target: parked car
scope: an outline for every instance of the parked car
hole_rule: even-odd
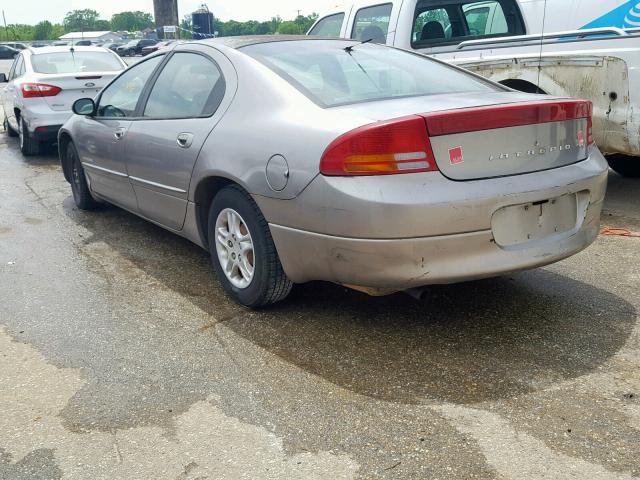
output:
[[[435,56],[520,91],[590,99],[594,105],[594,134],[597,145],[607,155],[611,167],[623,176],[640,177],[640,75],[635,74],[640,70],[640,3],[636,0],[450,0],[443,2],[428,0],[394,0],[384,3],[374,0],[357,0],[351,4],[338,7],[319,18],[309,31],[310,35],[336,36],[376,42]]]
[[[93,46],[93,43],[89,40],[80,40],[76,42],[73,44],[76,46]]]
[[[3,45],[8,46],[17,50],[23,50],[27,48],[27,45],[23,43],[17,42],[4,42],[0,44],[1,45]]]
[[[65,41],[55,41],[57,42],[53,42],[52,41],[51,46],[61,47],[59,46],[66,46],[70,45],[70,43]]]
[[[126,64],[114,53],[95,47],[43,47],[37,50],[27,49],[20,52],[13,63],[7,78],[4,74],[0,74],[0,81],[6,82],[6,88],[0,92],[0,101],[5,112],[4,127],[9,136],[19,136],[21,149],[24,155],[34,155],[39,152],[41,142],[56,142],[58,130],[72,114],[71,108],[74,101],[79,98],[96,95],[104,85],[126,68]]]
[[[116,51],[119,46],[123,45],[123,43],[121,42],[107,42],[102,45],[102,48],[108,49],[109,50]]]
[[[159,49],[167,47],[173,44],[176,41],[170,40],[172,41],[167,41],[159,42],[153,45],[149,45],[145,47],[142,48],[141,53],[144,56],[159,50]]]
[[[286,298],[293,284],[323,279],[377,295],[435,283],[451,283],[506,274],[559,261],[587,247],[597,236],[607,177],[607,163],[591,139],[591,102],[516,92],[468,72],[421,55],[376,44],[295,36],[267,37],[233,37],[179,44],[158,52],[130,67],[93,99],[79,99],[74,106],[75,115],[60,129],[58,146],[63,170],[79,209],[92,209],[101,201],[111,202],[209,249],[221,285],[238,303],[255,308]]]
[[[32,42],[30,45],[30,47],[35,48],[40,48],[48,46],[46,43],[40,42]]]
[[[19,52],[20,51],[16,49],[6,45],[0,45],[0,59],[12,59],[16,57],[16,56]]]
[[[133,40],[124,45],[117,47],[116,52],[121,56],[133,56],[142,54],[142,49],[147,46],[155,45],[158,41],[154,39],[142,39],[138,40]]]

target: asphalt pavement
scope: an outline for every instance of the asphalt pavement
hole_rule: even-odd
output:
[[[22,158],[15,141],[0,133],[0,479],[369,479],[631,479],[640,477],[640,294],[640,238],[600,237],[591,248],[567,260],[545,268],[491,280],[428,288],[422,301],[403,294],[374,298],[329,283],[299,285],[285,302],[263,311],[244,310],[227,298],[214,277],[207,252],[114,206],[93,213],[77,211],[53,150],[37,158]],[[640,232],[640,182],[611,174],[603,223]]]

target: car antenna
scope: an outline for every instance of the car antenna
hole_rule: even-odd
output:
[[[348,53],[351,53],[355,47],[355,46],[365,44],[370,42],[373,41],[373,38],[369,38],[369,39],[359,42],[359,44],[355,45],[350,45],[344,48],[343,50]]]

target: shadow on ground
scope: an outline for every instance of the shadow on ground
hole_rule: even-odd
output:
[[[363,395],[394,402],[417,403],[431,400],[464,403],[472,403],[507,397],[539,389],[556,382],[586,374],[602,364],[622,347],[632,331],[636,314],[632,305],[612,293],[542,269],[513,276],[458,285],[429,287],[422,302],[403,294],[374,298],[332,284],[318,283],[296,286],[292,295],[283,303],[250,316],[226,297],[211,272],[207,253],[186,241],[117,208],[87,214],[74,209],[69,197],[65,203],[66,214],[92,232],[86,243],[104,242],[144,272],[214,316],[236,333],[287,361],[335,384]],[[204,334],[209,330],[205,324],[199,333]]]

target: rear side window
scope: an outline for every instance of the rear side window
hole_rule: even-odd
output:
[[[515,0],[453,1],[434,5],[431,0],[420,0],[416,7],[411,43],[413,48],[422,48],[434,46],[441,44],[456,44],[466,40],[479,39],[487,37],[507,36],[524,34],[525,30],[520,11]]]
[[[269,67],[305,95],[322,107],[330,107],[354,103],[417,96],[463,92],[486,92],[497,91],[497,87],[474,76],[435,61],[427,57],[379,45],[354,43],[349,41],[311,40],[305,41],[272,42],[244,47],[242,51]]]
[[[63,52],[36,54],[31,56],[31,64],[35,72],[46,74],[60,74],[90,72],[97,72],[120,71],[125,68],[114,54],[107,52],[90,52],[86,51],[82,52],[77,51],[73,52]]]
[[[225,89],[224,80],[220,71],[216,64],[205,56],[193,53],[176,53],[171,58],[158,77],[151,91],[144,110],[143,117],[162,118],[185,118],[209,115],[213,114],[222,100]]]
[[[17,58],[15,65],[14,76],[13,78],[17,78],[23,75],[26,71],[23,55],[18,55]]]
[[[362,41],[369,41],[382,44],[386,43],[392,8],[392,4],[389,3],[360,9],[356,14],[350,38]]]
[[[339,37],[344,19],[345,15],[344,13],[339,13],[325,17],[318,21],[308,34],[318,36]]]

